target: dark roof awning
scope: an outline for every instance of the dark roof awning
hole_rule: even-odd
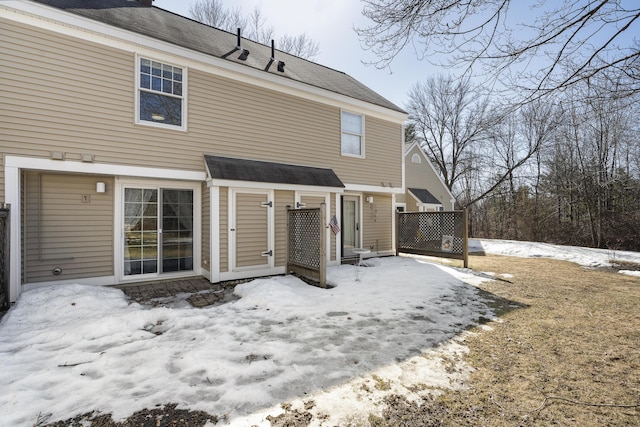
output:
[[[434,204],[441,205],[442,203],[426,189],[413,188],[409,188],[410,193],[417,199],[422,203],[429,204]]]
[[[260,161],[205,155],[205,160],[209,176],[212,180],[239,181],[308,186],[344,188],[344,185],[332,169],[320,168]]]

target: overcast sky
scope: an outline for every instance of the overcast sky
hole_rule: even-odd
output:
[[[372,53],[362,48],[354,27],[365,27],[368,22],[361,13],[362,3],[357,0],[306,0],[302,1],[282,0],[236,0],[223,2],[228,6],[240,7],[245,14],[249,14],[256,6],[260,8],[268,25],[274,27],[276,39],[285,34],[293,36],[304,33],[319,44],[320,53],[314,60],[323,65],[347,73],[402,108],[406,108],[407,95],[412,85],[419,81],[423,81],[429,76],[439,72],[437,68],[425,61],[418,61],[413,52],[404,52],[393,63],[390,69],[379,70],[372,65],[364,65],[363,62],[371,62],[375,58]],[[155,0],[153,5],[188,17],[189,6],[196,0]]]

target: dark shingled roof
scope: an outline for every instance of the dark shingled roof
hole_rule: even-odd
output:
[[[422,203],[435,204],[442,204],[436,197],[431,194],[428,190],[424,189],[412,188],[407,189]]]
[[[332,169],[319,168],[251,160],[204,155],[209,175],[213,179],[258,182],[298,185],[344,188],[344,185]]]
[[[275,61],[271,62],[271,47],[242,38],[241,44],[243,49],[248,49],[250,53],[245,61],[238,59],[241,51],[234,51],[237,45],[237,35],[198,22],[154,6],[145,6],[135,0],[32,0],[40,3],[126,30],[164,41],[185,48],[220,58],[259,70],[272,75],[293,80],[363,101],[395,111],[405,113],[402,109],[348,75],[313,62],[276,50]],[[277,70],[277,61],[282,61],[286,64],[283,73]]]

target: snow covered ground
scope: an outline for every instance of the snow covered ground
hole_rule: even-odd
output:
[[[327,290],[313,287],[291,276],[256,280],[236,287],[240,300],[211,308],[162,307],[150,308],[129,302],[119,289],[76,285],[58,285],[25,292],[0,322],[0,409],[0,426],[34,425],[39,416],[51,422],[95,410],[113,414],[114,419],[122,419],[143,408],[154,408],[157,404],[172,403],[226,417],[229,425],[269,425],[265,415],[282,413],[279,403],[297,399],[313,399],[329,426],[363,411],[366,420],[368,405],[354,397],[372,379],[402,378],[403,383],[450,387],[460,383],[459,373],[446,371],[433,351],[442,355],[460,353],[466,348],[451,339],[467,326],[491,315],[473,284],[480,281],[476,276],[414,258],[394,257],[368,260],[370,266],[360,270],[361,281],[355,281],[356,266],[347,265],[328,268],[328,281],[337,286]],[[376,410],[375,402],[370,402],[372,412]]]
[[[226,417],[221,426],[270,425],[265,417],[283,412],[280,403],[289,401],[293,410],[313,400],[314,425],[356,424],[379,410],[382,396],[398,391],[411,399],[411,393],[429,392],[430,387],[462,387],[470,369],[460,362],[452,371],[450,361],[466,351],[462,329],[492,315],[475,287],[484,278],[415,257],[391,257],[369,260],[369,267],[359,269],[361,280],[356,282],[356,266],[347,265],[328,268],[328,280],[336,287],[326,290],[312,287],[290,276],[256,280],[236,287],[239,301],[200,310],[179,305],[151,308],[129,302],[119,289],[76,285],[58,285],[25,292],[0,322],[0,410],[0,426],[34,425],[39,418],[52,422],[95,410],[113,414],[114,420],[122,419],[141,409],[169,403]],[[640,262],[640,253],[618,252],[510,241],[473,240],[472,249],[511,256],[559,258],[591,267],[607,266],[616,261]]]
[[[618,263],[629,263],[640,264],[640,252],[622,251],[556,245],[544,243],[503,240],[479,239],[469,239],[469,249],[471,253],[484,251],[484,253],[529,258],[538,257],[551,258],[573,262],[586,267],[609,267],[614,266]],[[640,276],[640,271],[620,270],[619,273]]]

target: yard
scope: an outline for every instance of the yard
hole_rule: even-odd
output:
[[[473,273],[412,257],[373,259],[356,282],[354,265],[329,269],[328,281],[338,286],[327,290],[311,287],[291,277],[257,280],[235,288],[242,298],[234,303],[198,310],[180,305],[151,308],[129,303],[117,289],[68,286],[29,292],[0,322],[0,380],[4,386],[0,402],[3,412],[0,425],[91,425],[98,426],[159,425],[369,426],[432,425],[637,425],[640,421],[640,312],[640,280],[603,268],[585,268],[572,263],[546,259],[528,259],[488,255],[471,257]]]
[[[394,396],[382,417],[375,417],[374,426],[420,425],[444,426],[475,425],[507,426],[588,425],[640,426],[640,278],[621,274],[603,267],[590,269],[569,262],[547,259],[527,259],[492,255],[471,257],[470,267],[476,270],[507,274],[509,282],[502,281],[484,282],[480,288],[502,298],[496,307],[500,320],[486,325],[491,329],[472,328],[464,341],[469,351],[462,360],[474,368],[468,380],[468,388],[447,391],[437,397],[424,399],[419,406]],[[403,425],[402,419],[414,420]]]

